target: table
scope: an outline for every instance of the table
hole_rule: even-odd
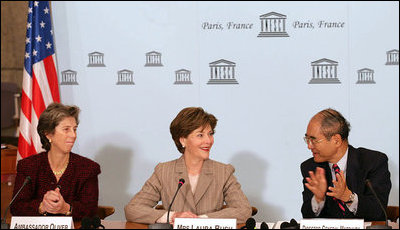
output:
[[[148,225],[146,224],[137,223],[124,221],[101,220],[101,224],[106,228],[104,229],[148,229]],[[389,222],[389,225],[394,229],[399,229],[399,223]],[[384,221],[374,221],[370,223],[372,224],[370,225],[384,225]],[[81,222],[76,221],[78,222],[74,222],[74,228],[78,230],[81,226]],[[236,229],[240,229],[245,224],[238,224]],[[9,219],[7,219],[6,223],[10,223],[12,221]]]
[[[106,229],[148,229],[148,225],[147,224],[143,224],[131,222],[123,221],[118,221],[102,220],[101,223],[105,228]],[[74,222],[74,225],[75,229],[79,229],[81,227],[81,223],[79,222]]]
[[[131,222],[123,221],[116,221],[102,220],[101,222],[105,229],[148,229],[148,224],[143,224]],[[74,225],[75,229],[81,228],[79,227],[81,226],[80,222],[74,222]],[[243,226],[245,225],[243,224],[238,224],[238,229]]]
[[[104,224],[105,229],[148,229],[148,225],[147,224],[143,224],[131,222],[123,221],[118,221],[102,220],[101,222],[103,226]],[[383,225],[385,224],[384,221],[374,221],[370,224],[375,225]],[[399,224],[397,223],[390,222],[390,226],[394,227],[392,228],[395,229],[399,229]],[[74,225],[75,229],[77,229],[81,227],[80,222],[75,222]],[[241,229],[239,228],[245,225],[243,224],[238,224],[238,229]]]

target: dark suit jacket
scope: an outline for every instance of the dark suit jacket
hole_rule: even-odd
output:
[[[39,205],[43,199],[44,194],[50,190],[54,190],[58,185],[61,186],[60,192],[66,202],[73,206],[72,216],[74,220],[79,220],[86,216],[93,216],[97,213],[99,188],[98,187],[98,175],[100,172],[100,166],[94,161],[71,152],[68,166],[58,183],[49,165],[47,152],[43,152],[23,159],[18,161],[17,170],[17,174],[14,189],[14,196],[19,189],[28,175],[32,178],[31,182],[24,187],[14,202],[10,209],[12,214],[16,216],[36,216],[40,215],[38,211]]]
[[[142,188],[131,200],[125,207],[125,216],[128,221],[151,224],[155,223],[167,211],[163,210],[155,210],[154,208],[160,200],[167,210],[177,189],[178,182],[180,178],[184,178],[186,182],[180,189],[172,206],[171,211],[181,212],[185,211],[189,211],[197,215],[206,215],[210,218],[236,218],[239,223],[244,223],[251,215],[251,207],[248,200],[242,191],[239,183],[233,174],[234,170],[233,166],[221,163],[211,160],[204,161],[195,192],[195,194],[192,193],[184,158],[180,158],[166,163],[161,163],[156,166],[153,174],[146,182]],[[225,201],[227,208],[222,209]]]
[[[391,187],[390,174],[388,170],[388,157],[383,153],[363,148],[354,148],[349,144],[348,153],[346,179],[347,185],[350,190],[358,195],[358,208],[355,216],[346,208],[345,217],[341,212],[336,201],[329,196],[326,196],[324,207],[318,217],[321,218],[362,218],[366,221],[370,221],[385,220],[385,216],[373,194],[365,183],[366,178],[370,180],[377,194],[385,209],[388,203],[388,198]],[[301,164],[301,170],[303,178],[303,185],[304,189],[303,194],[303,204],[301,209],[303,218],[315,218],[315,214],[312,210],[311,201],[313,194],[308,188],[304,186],[306,182],[305,178],[309,176],[309,171],[315,171],[317,166],[324,168],[326,175],[328,186],[332,186],[332,177],[328,162],[320,163],[316,163],[312,157]]]

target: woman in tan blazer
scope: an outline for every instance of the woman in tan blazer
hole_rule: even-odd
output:
[[[178,151],[182,153],[181,157],[175,160],[158,164],[155,168],[154,172],[141,189],[124,208],[127,221],[150,224],[167,222],[167,210],[158,210],[154,208],[161,199],[164,208],[168,208],[177,189],[179,179],[183,178],[186,182],[179,191],[171,208],[169,222],[173,224],[174,218],[195,218],[199,217],[210,218],[236,218],[238,223],[244,223],[251,215],[251,207],[236,178],[233,174],[235,170],[232,165],[222,163],[209,159],[210,152],[214,141],[214,132],[217,122],[215,116],[206,112],[201,107],[189,107],[182,110],[171,123],[170,131]],[[228,205],[223,209],[224,204]]]

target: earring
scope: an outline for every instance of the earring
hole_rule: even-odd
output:
[[[182,144],[182,148],[185,148],[184,144],[183,146]]]
[[[52,143],[51,139],[49,139],[49,143]]]

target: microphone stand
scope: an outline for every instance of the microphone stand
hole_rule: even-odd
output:
[[[150,229],[173,229],[173,227],[169,222],[169,216],[172,205],[175,199],[177,194],[181,187],[185,182],[185,180],[184,179],[180,179],[179,182],[178,187],[174,196],[169,206],[167,214],[167,223],[158,223],[152,224],[147,227]]]
[[[16,198],[22,190],[26,185],[27,184],[31,181],[31,178],[28,176],[27,176],[23,184],[16,194],[15,195],[8,206],[7,207],[4,213],[4,217],[1,220],[1,229],[8,229],[10,228],[10,224],[6,223],[6,219],[7,213],[12,204]]]
[[[366,179],[366,184],[369,188],[373,194],[379,205],[383,212],[385,216],[385,225],[372,225],[367,227],[367,229],[392,229],[392,227],[388,225],[388,219],[386,211],[378,197],[374,189],[373,188],[371,183],[369,179]]]

